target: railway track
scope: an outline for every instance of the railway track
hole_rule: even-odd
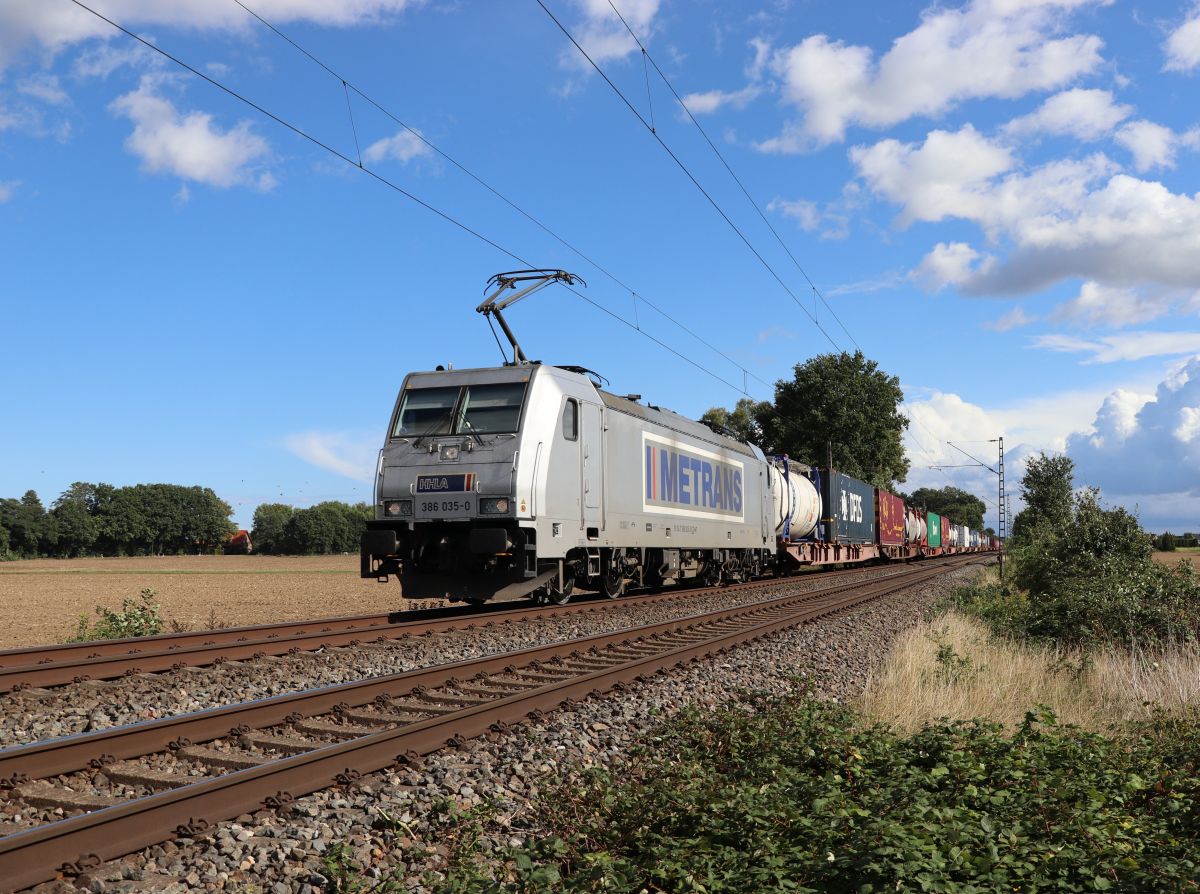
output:
[[[494,624],[612,609],[611,601],[598,596],[579,599],[562,606],[535,606],[527,602],[486,604],[479,607],[454,606],[405,612],[351,616],[170,634],[140,638],[46,645],[0,651],[0,694],[38,688],[48,688],[94,680],[111,680],[136,674],[153,673],[318,650],[322,648],[355,646],[368,642],[380,642],[482,624]],[[676,590],[624,597],[617,603],[623,606],[672,601],[714,591],[709,588]],[[781,579],[767,579],[732,585],[724,589],[758,589],[779,584]],[[819,573],[822,580],[836,580],[864,573],[864,568]]]
[[[4,789],[5,836],[0,839],[0,890],[19,890],[62,875],[70,876],[169,838],[196,838],[220,821],[264,809],[279,809],[301,795],[332,786],[351,786],[364,775],[504,728],[563,704],[644,680],[646,676],[769,634],[842,611],[980,560],[978,555],[919,565],[868,581],[832,582],[820,589],[588,637],[244,703],[0,751],[0,788]]]

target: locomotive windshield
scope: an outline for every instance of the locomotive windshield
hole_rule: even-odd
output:
[[[518,429],[526,387],[526,382],[501,383],[405,389],[392,437],[421,437],[451,434],[515,433]]]

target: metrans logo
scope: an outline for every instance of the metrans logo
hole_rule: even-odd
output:
[[[692,446],[686,446],[643,432],[644,497],[643,506],[646,511],[687,516],[742,520],[744,465],[738,461]]]

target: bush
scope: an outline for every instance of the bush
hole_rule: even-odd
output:
[[[880,725],[865,728],[851,709],[807,699],[758,697],[752,709],[686,710],[619,772],[588,771],[581,784],[566,785],[539,804],[539,821],[548,834],[531,834],[531,844],[501,853],[498,861],[453,871],[439,889],[443,892],[709,891],[876,892],[910,890],[950,892],[1194,890],[1200,841],[1199,720],[1174,718],[1155,727],[1154,734],[1107,737],[1059,725],[1047,710],[1029,714],[1015,733],[982,721],[935,724],[905,738]]]
[[[164,625],[154,588],[144,588],[138,598],[126,597],[123,601],[121,611],[115,611],[99,605],[94,609],[98,619],[90,626],[88,617],[85,613],[79,617],[75,634],[67,642],[83,642],[95,640],[129,638],[155,635],[162,632]]]

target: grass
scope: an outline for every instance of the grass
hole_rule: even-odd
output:
[[[1195,642],[1154,650],[1097,649],[1084,653],[1019,642],[991,633],[981,621],[952,611],[900,635],[882,666],[873,674],[859,703],[864,713],[909,733],[942,717],[954,720],[982,717],[1013,727],[1021,723],[1032,704],[1048,705],[1061,721],[1101,732],[1124,722],[1151,718],[1156,706],[1171,713],[1200,709],[1200,645]]]

